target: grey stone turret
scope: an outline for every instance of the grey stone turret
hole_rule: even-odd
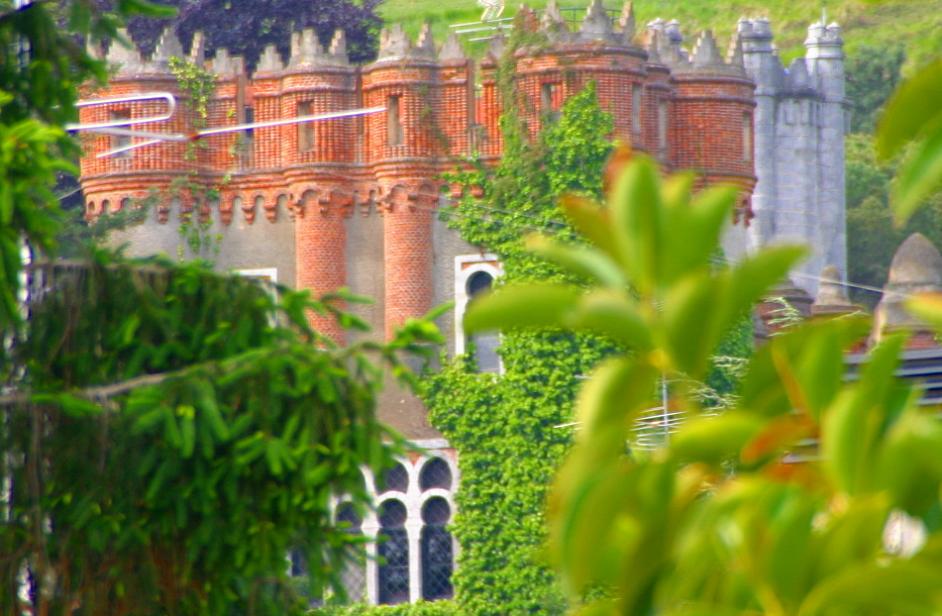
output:
[[[675,70],[683,70],[689,66],[689,60],[687,52],[682,48],[683,37],[679,23],[675,19],[668,23],[659,17],[647,24],[649,61],[666,64]]]
[[[800,285],[814,296],[817,290],[817,279],[826,264],[834,264],[842,271],[846,270],[844,155],[845,104],[842,42],[839,27],[817,23],[809,27],[805,56],[793,62],[786,72],[774,48],[772,32],[767,19],[740,19],[737,29],[745,71],[756,83],[756,109],[754,115],[754,162],[758,182],[752,196],[753,219],[748,230],[748,249],[753,250],[768,244],[798,242],[811,246],[812,256],[798,268]]]
[[[887,282],[884,288],[884,295],[877,307],[875,317],[875,337],[892,330],[907,329],[915,331],[927,330],[927,326],[909,313],[903,305],[910,295],[917,293],[932,292],[942,292],[942,256],[934,245],[922,234],[914,233],[908,237],[898,249],[891,263]]]

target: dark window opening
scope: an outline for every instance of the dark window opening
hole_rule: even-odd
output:
[[[752,160],[753,138],[752,134],[753,130],[753,124],[752,115],[748,113],[743,113],[743,127],[742,131],[743,143],[743,162],[749,162]]]
[[[485,332],[472,335],[469,340],[474,350],[474,356],[477,362],[479,372],[498,372],[500,368],[499,357],[497,351],[499,344],[499,332]],[[469,305],[477,297],[491,289],[493,282],[493,276],[487,272],[479,271],[471,275],[466,284]]]
[[[378,570],[378,598],[380,604],[397,604],[409,601],[409,549],[407,533],[404,526],[407,515],[405,507],[400,501],[391,500],[384,502],[380,509],[380,533],[378,547],[378,555],[380,559]]]
[[[452,482],[452,478],[451,471],[447,463],[442,458],[433,458],[425,463],[420,473],[419,480],[420,487],[422,491],[435,488],[450,489]]]
[[[315,142],[314,131],[314,126],[313,122],[304,122],[298,124],[298,146],[299,152],[308,152],[314,149]],[[309,116],[313,115],[313,104],[310,102],[303,102],[298,104],[297,109],[297,113],[298,117]]]
[[[666,150],[668,143],[668,109],[666,101],[661,101],[658,106],[657,111],[657,133],[658,149],[662,151]]]
[[[377,485],[378,492],[393,491],[407,492],[409,481],[408,472],[402,464],[397,463],[391,468],[385,471],[382,476],[378,478]]]
[[[388,131],[387,138],[387,142],[389,146],[397,146],[402,144],[403,140],[403,132],[400,111],[400,95],[393,95],[388,97],[387,106],[387,127]]]
[[[243,124],[252,124],[255,122],[254,113],[254,108],[250,106],[246,106],[243,110],[244,120]],[[252,139],[254,136],[254,128],[246,128],[244,134],[247,139]]]
[[[111,142],[111,149],[115,149],[127,147],[132,144],[132,138],[127,135],[113,135]],[[132,119],[130,110],[115,110],[110,113],[110,119],[112,122],[117,121],[124,121]],[[123,124],[115,128],[126,130],[132,129],[130,124]],[[115,154],[115,156],[120,156],[125,157],[130,156],[131,151],[126,151]]]
[[[240,163],[244,168],[253,165],[254,139],[254,128],[248,128],[243,131],[240,137],[241,142],[238,147],[240,156]],[[254,112],[254,108],[250,106],[243,106],[242,113],[243,118],[241,123],[246,124],[251,124],[255,122]]]
[[[561,106],[559,84],[555,83],[543,83],[541,86],[540,98],[541,96],[541,110],[545,116],[554,121],[558,119],[560,115],[559,110]]]
[[[422,582],[422,598],[426,600],[446,599],[453,597],[453,587],[451,581],[453,569],[453,543],[451,535],[446,526],[450,518],[450,508],[446,500],[440,497],[433,497],[426,502],[422,510],[422,517],[424,524],[420,539]]]
[[[345,591],[348,600],[355,602],[365,600],[366,584],[365,564],[362,557],[362,548],[356,544],[352,544],[347,547],[347,554],[348,558],[344,563],[341,573],[341,584]],[[337,508],[337,524],[345,526],[344,531],[349,535],[358,537],[362,535],[362,519],[351,503],[344,503]]]

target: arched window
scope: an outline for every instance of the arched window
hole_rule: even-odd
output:
[[[397,463],[385,472],[382,476],[378,478],[377,487],[378,492],[396,491],[405,493],[408,489],[409,481],[408,471],[401,463]]]
[[[474,349],[474,355],[477,362],[478,370],[482,372],[498,372],[500,368],[499,358],[497,352],[499,344],[499,332],[486,332],[472,335],[470,339]],[[487,271],[477,271],[467,278],[466,291],[469,305],[479,296],[490,290],[493,284],[494,277]]]
[[[425,463],[420,474],[419,481],[420,487],[422,491],[428,490],[434,488],[450,489],[452,482],[451,470],[446,462],[440,458],[432,458]]]
[[[453,544],[451,535],[446,526],[450,518],[450,507],[444,498],[436,496],[427,500],[422,509],[422,519],[424,524],[420,538],[422,582],[422,598],[426,600],[444,599],[453,597],[453,588],[451,580],[453,567]]]
[[[409,577],[409,545],[405,525],[407,514],[405,506],[399,500],[387,500],[382,505],[379,512],[380,532],[378,547],[380,562],[378,569],[378,598],[380,604],[396,604],[406,602],[410,600]]]
[[[366,587],[366,577],[362,558],[358,558],[359,553],[356,545],[351,543],[347,560],[344,565],[341,575],[341,581],[348,600],[356,602],[364,599]],[[358,536],[362,535],[362,519],[351,503],[344,503],[338,507],[336,517],[338,525],[345,525],[344,531],[351,535]]]

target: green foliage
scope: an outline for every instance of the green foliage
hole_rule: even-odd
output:
[[[73,36],[115,37],[119,17],[95,13],[90,0],[27,4],[16,9],[9,0],[0,0],[0,256],[0,605],[0,614],[80,615],[85,614],[301,614],[306,608],[285,572],[288,548],[302,551],[311,574],[311,594],[338,578],[353,538],[330,521],[330,498],[344,492],[361,508],[368,506],[361,468],[379,472],[405,450],[401,438],[377,422],[374,408],[385,370],[409,384],[415,381],[400,356],[424,353],[441,338],[432,324],[414,319],[388,344],[361,342],[343,349],[309,328],[309,311],[332,314],[347,329],[365,329],[362,321],[334,307],[359,300],[343,292],[313,302],[304,294],[211,272],[204,263],[177,265],[158,260],[128,262],[102,251],[80,247],[114,226],[133,222],[135,212],[62,239],[71,260],[55,260],[54,240],[61,214],[52,186],[76,146],[63,130],[63,122],[75,120],[76,84],[104,76],[104,65],[89,58]],[[208,94],[199,75],[183,76],[192,82],[197,115],[204,118]],[[140,0],[119,0],[117,13],[152,8]],[[69,28],[56,29],[47,7],[68,18]]]
[[[633,163],[619,179],[605,206],[583,207],[577,216],[591,221],[593,252],[621,270],[627,284],[619,288],[599,281],[587,292],[547,300],[535,289],[509,286],[477,301],[465,316],[469,332],[519,323],[516,315],[496,309],[505,293],[557,304],[542,310],[557,315],[561,328],[582,330],[580,316],[593,310],[593,295],[604,292],[618,298],[622,313],[609,312],[613,329],[637,330],[639,321],[649,333],[625,353],[611,357],[594,372],[576,403],[581,425],[574,448],[558,474],[549,503],[551,555],[580,614],[919,614],[939,611],[942,556],[938,518],[942,472],[936,456],[942,435],[935,419],[917,407],[914,393],[893,376],[904,337],[889,336],[873,351],[857,382],[844,384],[843,352],[870,330],[866,319],[853,317],[807,322],[771,339],[750,361],[735,407],[720,415],[703,415],[681,427],[678,433],[650,456],[631,455],[633,419],[651,405],[658,376],[699,375],[725,327],[770,289],[802,255],[790,248],[767,249],[728,269],[712,269],[708,257],[717,239],[698,232],[693,220],[717,210],[727,216],[734,205],[733,195],[716,192],[689,198],[687,179],[673,177],[662,184],[652,164],[643,159]],[[884,548],[883,530],[893,511],[907,514],[927,532],[926,541],[904,554]],[[672,405],[696,416],[701,409],[684,386],[673,389]],[[679,270],[673,262],[678,243],[689,243],[686,267]],[[605,598],[578,605],[588,589],[603,587]],[[818,451],[808,451],[805,444],[811,436],[819,439]]]
[[[319,608],[309,612],[308,616],[458,616],[465,613],[453,601],[436,601],[434,602],[420,602],[413,604],[403,604],[391,606],[379,606],[357,605],[337,607],[329,607]]]
[[[454,579],[458,603],[468,614],[559,614],[566,608],[556,580],[538,553],[545,540],[544,502],[549,482],[571,440],[571,429],[558,426],[571,420],[572,401],[580,379],[613,345],[593,336],[575,336],[556,331],[511,333],[503,338],[500,351],[504,369],[503,376],[475,373],[473,357],[461,357],[427,380],[424,397],[430,407],[430,420],[459,452],[462,481],[457,496],[457,515],[452,529],[462,548]],[[499,255],[508,281],[571,280],[560,268],[548,266],[524,251],[522,238],[536,229],[549,231],[559,238],[574,238],[572,230],[557,214],[553,203],[564,191],[577,190],[599,194],[601,169],[612,147],[604,137],[611,131],[611,118],[599,109],[593,85],[566,102],[559,121],[546,128],[538,141],[530,143],[513,115],[503,118],[506,152],[500,165],[492,172],[482,169],[462,177],[466,186],[479,186],[485,191],[482,199],[466,198],[447,214],[449,222],[465,239]]]
[[[174,179],[163,198],[167,200],[187,199],[191,201],[190,207],[200,213],[194,220],[192,215],[182,216],[178,230],[183,243],[178,248],[178,257],[182,260],[188,248],[190,255],[205,257],[218,254],[220,238],[209,234],[212,224],[211,217],[202,215],[204,211],[211,211],[220,193],[219,187],[207,184],[206,180],[200,177],[195,166],[190,165],[187,173]],[[207,126],[210,105],[216,90],[216,74],[186,59],[172,57],[169,61],[169,68],[177,82],[177,86],[183,96],[193,130],[200,130]],[[196,161],[199,147],[205,147],[207,143],[190,141],[187,145],[184,157],[189,161]]]
[[[936,245],[942,245],[942,196],[938,195],[926,198],[925,206],[918,210],[903,225],[895,225],[890,200],[890,185],[897,163],[878,162],[874,149],[873,136],[861,134],[849,134],[846,143],[846,158],[848,273],[849,280],[876,288],[883,288],[891,260],[901,242],[912,233],[918,231],[924,234]],[[879,294],[858,289],[851,289],[851,296],[854,301],[872,306],[879,300]]]
[[[881,158],[888,159],[906,150],[891,190],[891,195],[897,222],[905,222],[925,201],[942,187],[942,110],[934,103],[942,94],[942,60],[937,60],[923,68],[900,86],[888,103],[878,128],[876,144],[877,151]]]
[[[773,26],[777,45],[786,63],[804,51],[803,44],[809,23],[821,17],[822,8],[827,10],[827,21],[835,20],[842,25],[849,58],[853,58],[862,46],[892,52],[903,44],[910,63],[917,66],[942,52],[942,40],[936,34],[942,22],[942,2],[938,0],[882,0],[878,2],[853,0],[802,0],[763,2],[752,0],[691,0],[681,3],[666,3],[662,0],[633,0],[639,26],[658,17],[666,19],[678,19],[688,40],[693,39],[699,30],[709,28],[722,38],[728,37],[735,30],[737,17],[762,14],[768,16]],[[456,0],[446,3],[435,0],[385,0],[379,9],[387,23],[401,23],[414,38],[426,21],[431,24],[436,40],[442,40],[449,33],[448,25],[480,20],[482,9],[476,0]],[[558,3],[571,20],[581,20],[590,0],[571,0]],[[473,54],[484,55],[487,43],[472,43],[468,45]],[[513,16],[520,4],[507,1],[503,17]],[[541,11],[549,0],[533,0],[526,4]],[[623,2],[604,2],[607,8],[619,10]]]
[[[846,95],[851,105],[851,132],[872,134],[875,129],[878,115],[898,84],[901,70],[905,60],[905,53],[902,46],[877,46],[863,45],[848,55],[845,64],[846,86]]]
[[[335,580],[351,537],[330,520],[330,497],[347,493],[360,508],[369,505],[360,470],[365,465],[379,472],[403,451],[402,440],[377,422],[375,408],[384,363],[403,372],[397,352],[421,351],[423,343],[438,341],[435,331],[414,327],[387,345],[365,342],[339,349],[307,326],[307,310],[331,311],[348,327],[363,327],[356,319],[284,288],[264,288],[245,278],[216,275],[199,263],[175,266],[161,261],[124,263],[97,252],[90,262],[46,262],[34,265],[30,274],[35,282],[27,326],[9,339],[9,350],[0,359],[5,394],[0,399],[0,448],[6,453],[0,473],[12,481],[7,520],[0,528],[0,613],[13,613],[20,569],[28,563],[35,579],[37,607],[66,615],[76,603],[87,614],[288,614],[301,607],[285,577],[288,548],[302,550],[316,585]]]
[[[12,0],[0,0],[0,188],[0,331],[20,320],[16,300],[20,284],[22,242],[27,241],[33,250],[48,252],[54,248],[56,233],[60,226],[58,201],[51,189],[56,171],[73,169],[68,157],[77,152],[76,145],[62,129],[64,123],[76,120],[77,85],[89,80],[103,80],[106,75],[104,63],[90,58],[72,35],[86,35],[95,40],[116,35],[116,15],[96,13],[90,0],[67,0],[55,6],[68,28],[58,28],[49,10],[49,3],[35,2],[16,8]],[[160,11],[148,2],[125,0],[118,8],[118,14]]]

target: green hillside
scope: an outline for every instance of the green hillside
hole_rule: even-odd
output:
[[[849,54],[862,44],[885,46],[900,43],[905,45],[911,64],[919,64],[932,55],[942,55],[942,0],[889,0],[880,2],[853,0],[798,0],[767,2],[752,0],[687,0],[683,2],[669,2],[665,0],[634,0],[639,25],[657,17],[680,20],[689,41],[699,29],[712,28],[720,37],[729,37],[739,16],[768,16],[772,22],[777,42],[786,60],[799,53],[807,25],[820,16],[822,8],[826,9],[828,20],[835,20],[843,26]],[[482,11],[474,0],[385,0],[380,10],[387,22],[401,22],[411,34],[416,35],[424,21],[431,22],[437,41],[442,42],[450,24],[477,21]],[[522,3],[517,0],[506,0],[505,16],[512,16]],[[586,7],[589,0],[562,0],[560,7]],[[606,0],[606,7],[619,10],[622,4],[616,0]],[[531,0],[530,7],[539,8],[545,6],[547,0]]]

